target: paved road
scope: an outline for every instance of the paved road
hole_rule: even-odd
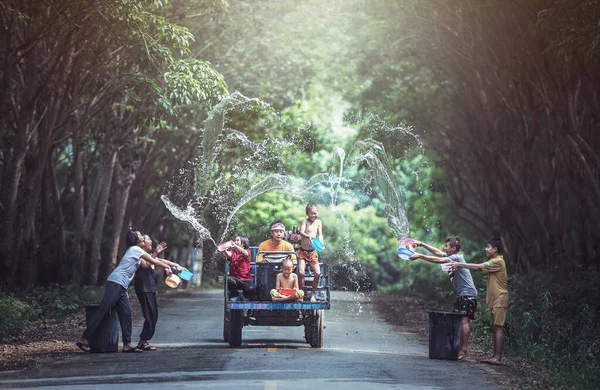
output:
[[[324,348],[312,349],[304,340],[302,327],[245,327],[243,331],[243,345],[239,348],[230,348],[222,339],[223,300],[221,291],[178,290],[169,292],[168,299],[162,299],[158,329],[153,342],[160,350],[138,354],[110,353],[106,354],[64,353],[45,360],[37,367],[27,370],[0,373],[0,388],[28,387],[94,389],[161,389],[165,387],[187,389],[262,389],[266,390],[325,389],[495,389],[494,380],[498,373],[493,368],[479,364],[429,359],[427,345],[409,333],[401,333],[378,316],[368,295],[339,292],[332,293],[332,308],[325,314]],[[133,332],[135,340],[140,330],[138,322]]]

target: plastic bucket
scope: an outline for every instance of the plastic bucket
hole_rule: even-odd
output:
[[[319,253],[323,251],[325,247],[324,243],[319,239],[315,237],[310,242],[312,247]]]
[[[406,238],[402,240],[401,239],[399,247],[403,247],[409,249],[413,251],[416,250],[417,247],[416,242],[414,239],[410,238]]]
[[[217,249],[220,253],[221,252],[225,251],[229,249],[234,245],[233,241],[228,241],[220,243],[217,247]]]
[[[178,276],[174,274],[170,274],[165,280],[166,285],[172,288],[177,288],[181,282],[181,278]]]
[[[285,288],[280,288],[279,291],[281,294],[289,296],[295,296],[295,295],[297,291],[295,289]]]
[[[407,260],[415,254],[416,253],[412,250],[402,247],[400,248],[398,248],[398,252],[397,252],[399,257],[404,260]]]
[[[192,277],[194,275],[190,271],[185,268],[177,274],[183,280],[189,281]]]

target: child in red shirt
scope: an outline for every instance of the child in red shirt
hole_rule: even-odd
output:
[[[243,237],[237,236],[229,249],[224,252],[230,262],[230,270],[227,283],[228,285],[229,299],[236,298],[244,299],[251,295],[255,291],[255,287],[253,281],[250,271],[251,254],[249,248],[249,241],[247,237]],[[240,289],[242,292],[241,297],[239,293]]]

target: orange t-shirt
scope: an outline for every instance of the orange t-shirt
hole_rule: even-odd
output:
[[[282,239],[277,246],[273,246],[270,240],[266,240],[259,245],[258,250],[257,262],[263,262],[263,255],[259,252],[294,252],[294,255],[290,254],[290,257],[295,264],[297,262],[296,257],[293,245],[288,242]]]

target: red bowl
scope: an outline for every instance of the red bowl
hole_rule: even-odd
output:
[[[290,296],[294,296],[296,294],[296,290],[294,289],[285,288],[281,288],[280,290],[279,288],[279,292],[284,295]]]

